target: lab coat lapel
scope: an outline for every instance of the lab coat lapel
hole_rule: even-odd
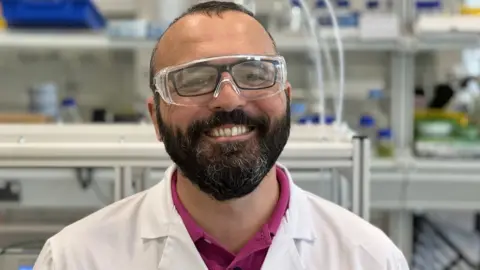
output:
[[[188,233],[182,223],[171,227],[168,237],[165,239],[163,252],[158,267],[159,270],[183,270],[187,269],[192,270],[208,270],[208,269],[196,248]]]
[[[299,270],[307,270],[302,264],[301,258],[299,253],[294,239],[286,232],[284,227],[281,226],[274,239],[268,253],[261,270],[276,270],[280,269]]]
[[[294,183],[288,170],[280,164],[276,165],[283,169],[290,181],[290,197],[289,208],[286,213],[282,223],[274,238],[261,270],[275,270],[279,269],[300,270],[308,270],[302,261],[302,255],[300,251],[299,245],[303,242],[313,243],[317,239],[311,216],[311,211],[305,193],[298,187]]]
[[[171,191],[171,177],[176,168],[172,166],[165,175],[164,180],[165,185],[164,196],[166,199],[165,204],[167,207],[165,215],[167,220],[169,221],[168,227],[168,231],[164,240],[164,247],[158,267],[159,270],[183,270],[187,269],[192,270],[208,270],[208,269],[200,255],[185,226],[173,203]]]
[[[158,241],[159,247],[158,251],[159,255],[158,270],[208,270],[196,248],[184,224],[173,203],[171,191],[171,177],[176,168],[175,166],[171,166],[165,173],[163,180],[150,190],[146,197],[145,206],[140,210],[141,222],[141,236],[144,241]]]

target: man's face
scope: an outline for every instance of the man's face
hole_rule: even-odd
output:
[[[235,92],[231,84],[225,82],[220,90],[220,94],[205,106],[195,107],[185,107],[167,104],[156,95],[155,102],[158,106],[150,106],[153,119],[158,127],[159,134],[165,145],[166,150],[177,165],[181,173],[204,192],[221,201],[242,197],[254,190],[276,162],[289,137],[290,125],[289,87],[276,95],[263,99],[253,101],[244,99]],[[207,57],[244,54],[271,55],[276,54],[273,45],[264,29],[253,18],[238,12],[226,12],[220,17],[215,16],[211,17],[199,14],[187,16],[175,24],[164,36],[165,44],[160,43],[160,51],[168,46],[173,49],[156,57],[168,66],[175,65]],[[242,135],[230,136],[246,129],[247,133]]]

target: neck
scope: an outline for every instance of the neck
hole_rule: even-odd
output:
[[[212,237],[232,253],[237,253],[260,229],[270,218],[279,198],[279,184],[276,178],[276,169],[273,167],[257,188],[251,193],[244,197],[224,202],[217,201],[201,191],[180,173],[178,174],[177,187],[178,195],[182,203],[192,217],[196,222],[208,235]]]

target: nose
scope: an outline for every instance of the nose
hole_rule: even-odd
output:
[[[246,105],[246,101],[243,97],[239,95],[239,91],[231,77],[225,75],[219,83],[217,90],[213,99],[209,104],[209,108],[213,111],[232,111],[243,107]]]

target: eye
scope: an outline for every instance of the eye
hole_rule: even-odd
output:
[[[215,77],[217,76],[206,74],[201,74],[197,75],[194,75],[193,78],[187,78],[182,82],[182,86],[185,87],[199,86],[200,87],[203,85],[207,85],[217,78]]]

